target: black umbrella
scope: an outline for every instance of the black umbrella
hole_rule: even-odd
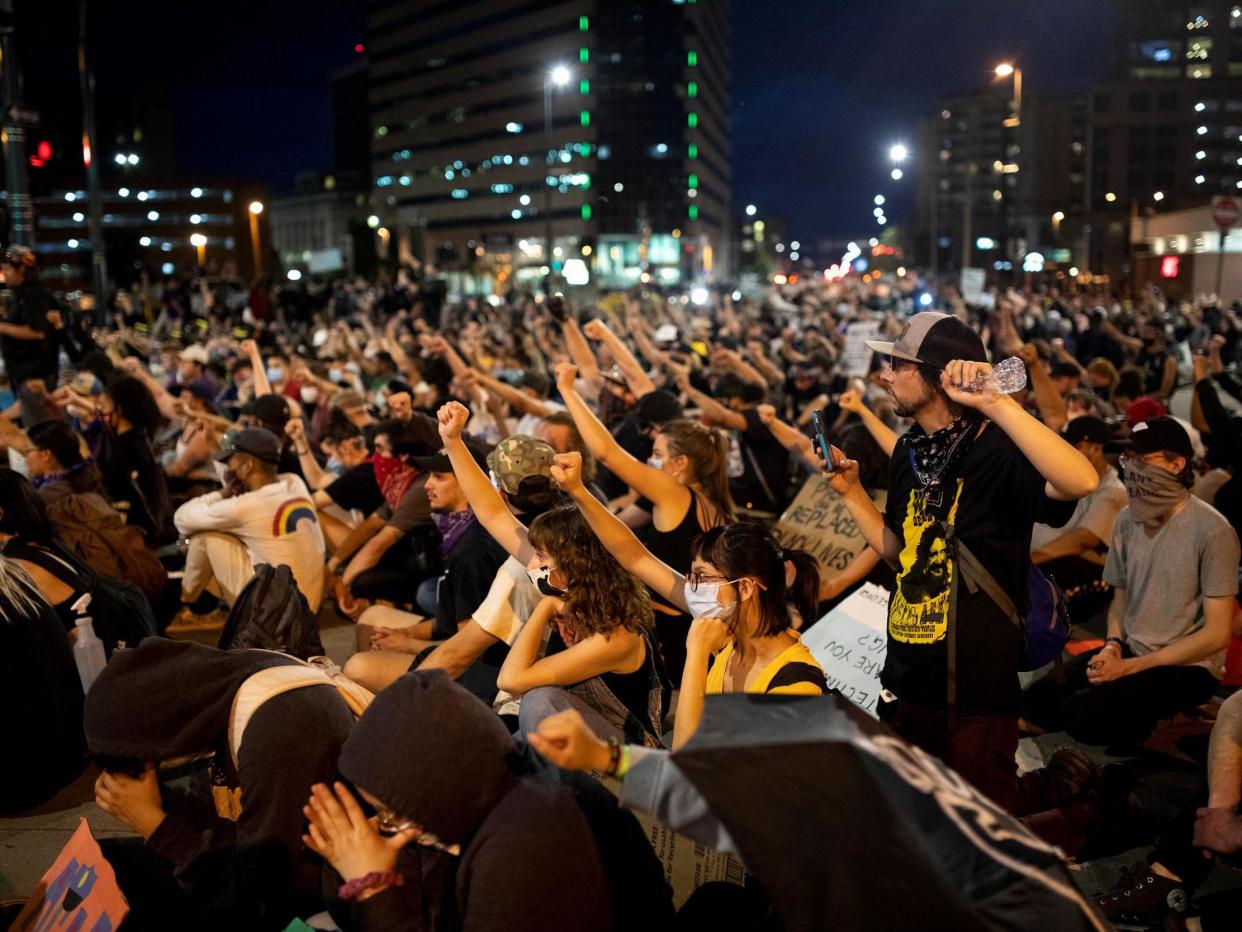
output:
[[[1044,932],[1108,928],[1074,886],[1059,850],[1047,845],[937,759],[902,740],[837,694],[820,697],[776,697],[729,694],[708,697],[699,731],[673,758],[731,834],[748,869],[771,899],[786,932],[819,930],[1038,929]]]

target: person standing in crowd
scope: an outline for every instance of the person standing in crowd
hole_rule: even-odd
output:
[[[1020,697],[1018,674],[1023,636],[985,590],[958,584],[962,566],[954,541],[965,543],[1020,611],[1025,610],[1030,536],[1036,521],[1058,527],[1070,517],[1077,499],[1095,492],[1099,474],[1085,457],[990,384],[972,391],[977,379],[989,375],[986,352],[977,334],[955,316],[925,311],[909,318],[895,343],[868,341],[868,346],[889,359],[882,376],[901,416],[914,418],[914,426],[898,442],[893,456],[886,511],[881,515],[858,480],[858,466],[834,449],[825,453],[834,462],[826,474],[869,544],[899,572],[889,606],[888,641],[880,715],[905,739],[938,756],[1000,805],[1012,810],[1017,789],[1016,754]]]
[[[224,620],[216,615],[205,619],[190,608],[206,590],[231,607],[259,564],[287,565],[313,613],[318,611],[323,588],[324,541],[308,491],[299,476],[277,473],[279,442],[273,434],[260,428],[248,428],[226,436],[215,460],[226,465],[225,489],[192,499],[176,511],[175,520],[178,532],[190,539],[182,588],[183,610],[169,627],[170,632],[222,626]]]
[[[1241,554],[1237,533],[1217,511],[1191,495],[1193,454],[1189,436],[1175,419],[1156,418],[1135,427],[1130,439],[1112,445],[1125,451],[1121,460],[1131,501],[1116,520],[1103,578],[1115,590],[1109,610],[1107,643],[1097,651],[1082,655],[1028,687],[1024,699],[1024,717],[1042,727],[1062,729],[1086,744],[1131,746],[1147,739],[1159,720],[1198,706],[1216,692],[1223,669],[1223,653],[1230,639]]]
[[[48,333],[59,316],[59,305],[51,293],[40,284],[35,253],[26,246],[10,245],[0,259],[0,273],[11,292],[6,319],[0,323],[0,350],[7,374],[14,391],[18,393],[27,381],[40,380],[48,392],[56,387],[58,375],[58,341]]]

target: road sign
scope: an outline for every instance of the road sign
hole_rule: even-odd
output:
[[[1213,220],[1220,229],[1225,230],[1232,228],[1237,224],[1239,217],[1239,208],[1237,200],[1233,197],[1228,195],[1220,195],[1213,198],[1212,203],[1212,212]]]
[[[38,111],[32,108],[18,104],[11,104],[4,110],[8,122],[15,125],[33,128],[39,124],[40,118]]]

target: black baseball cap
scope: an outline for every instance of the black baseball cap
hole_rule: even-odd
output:
[[[669,421],[683,417],[684,409],[677,397],[670,392],[661,389],[650,392],[642,396],[637,400],[634,410],[637,423],[643,428],[663,424]]]
[[[223,440],[221,450],[214,456],[218,462],[226,462],[233,454],[246,453],[273,465],[279,463],[281,452],[280,442],[274,434],[264,428],[247,428],[227,432]]]
[[[1066,425],[1062,432],[1063,438],[1072,445],[1085,442],[1107,445],[1111,443],[1113,438],[1113,432],[1106,421],[1096,416],[1084,415],[1073,419]]]
[[[1159,452],[1165,452],[1184,457],[1189,460],[1194,458],[1194,451],[1189,434],[1177,420],[1171,417],[1156,417],[1134,426],[1129,439],[1112,442],[1106,446],[1106,452],[1131,451],[1142,455]]]
[[[896,342],[866,341],[866,346],[876,352],[894,358],[932,366],[943,370],[951,361],[959,359],[986,363],[988,359],[981,339],[971,328],[954,316],[940,312],[929,311],[916,314],[908,318]]]
[[[284,396],[276,394],[265,394],[255,398],[243,408],[242,413],[254,417],[264,424],[276,425],[282,427],[287,423],[291,415],[291,411],[288,400]]]

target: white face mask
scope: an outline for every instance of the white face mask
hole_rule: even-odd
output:
[[[694,619],[706,617],[718,618],[724,621],[730,620],[736,613],[738,602],[722,604],[718,598],[720,588],[725,582],[703,583],[698,586],[697,591],[693,590],[688,580],[684,588],[684,596],[689,612]],[[743,576],[735,580],[729,580],[730,583],[737,583]]]
[[[230,470],[226,462],[214,461],[213,464],[217,479],[222,485],[228,487],[230,476]]]
[[[657,456],[653,456],[648,458],[647,464],[657,470],[662,470],[663,464],[663,459]]]
[[[382,410],[386,407],[386,397],[383,391],[379,390],[375,394],[373,399],[375,407]]]
[[[306,404],[312,404],[316,403],[319,397],[319,388],[312,386],[305,386],[300,389],[300,397],[302,402]]]

